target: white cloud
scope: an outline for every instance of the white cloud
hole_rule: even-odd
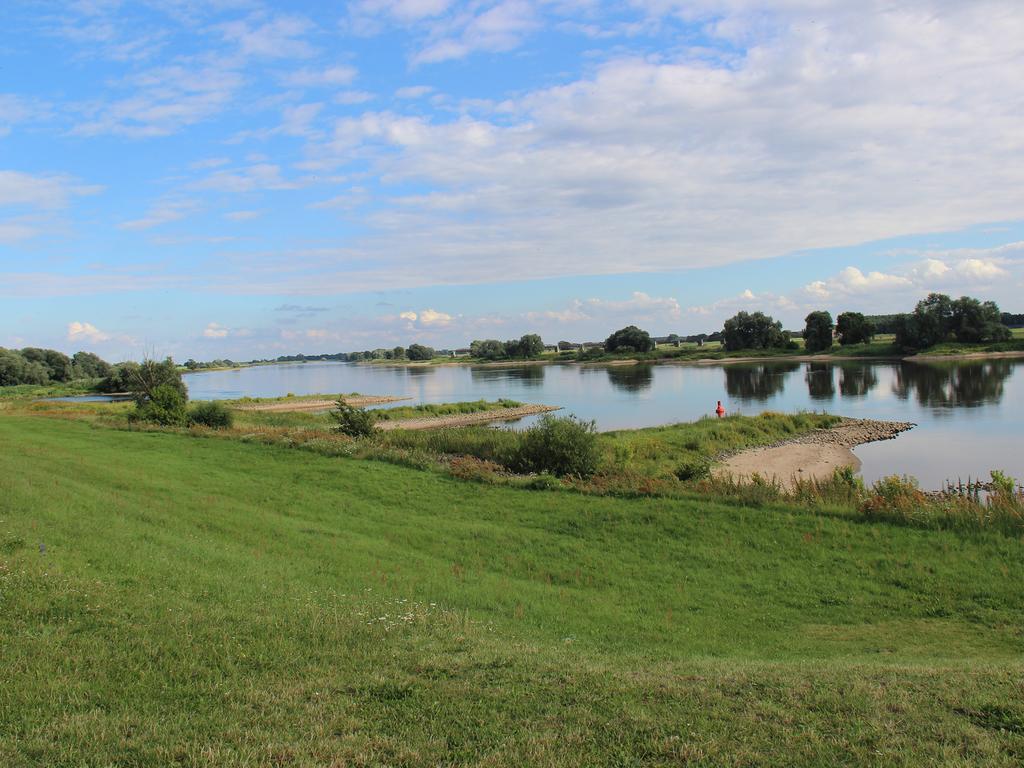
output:
[[[395,93],[396,98],[403,99],[418,99],[433,92],[434,87],[426,85],[419,85],[415,86],[410,86],[399,88]]]
[[[815,281],[804,287],[807,293],[819,299],[827,299],[836,295],[843,296],[906,289],[913,285],[912,281],[906,277],[874,271],[865,274],[855,267],[849,266],[840,271],[837,275],[824,281]]]
[[[263,211],[255,210],[238,210],[223,214],[223,218],[234,222],[252,220],[258,218],[263,215]]]
[[[705,324],[717,325],[726,318],[731,316],[740,311],[760,311],[768,313],[785,313],[790,314],[800,309],[790,298],[784,295],[777,295],[769,292],[757,293],[748,288],[744,290],[738,295],[721,299],[707,305],[692,306],[687,308],[687,313],[705,318]]]
[[[120,99],[104,98],[79,105],[85,118],[75,126],[72,133],[84,136],[111,134],[140,138],[169,135],[219,114],[228,106],[243,83],[243,76],[237,71],[238,61],[207,58],[152,68],[129,77],[119,85],[131,93]]]
[[[333,87],[350,85],[355,79],[358,73],[354,67],[346,65],[338,65],[320,69],[302,69],[288,74],[283,77],[283,81],[286,85],[298,88]]]
[[[508,51],[518,47],[525,35],[538,27],[540,23],[532,3],[521,0],[504,0],[476,14],[456,17],[446,29],[440,26],[433,31],[438,38],[427,45],[413,57],[413,64],[436,63],[454,59],[459,59],[477,51],[500,52]]]
[[[95,194],[103,189],[98,186],[83,185],[67,175],[51,174],[35,175],[18,171],[0,170],[0,243],[14,243],[37,236],[52,228],[55,220],[54,212],[67,207],[74,197]]]
[[[420,327],[430,328],[431,327],[443,327],[449,325],[455,319],[452,315],[429,308],[419,312],[411,311],[403,311],[397,316],[401,319],[409,322],[411,328],[415,323]]]
[[[335,103],[343,105],[355,105],[374,100],[377,97],[372,93],[366,91],[354,90],[348,90],[337,93],[334,97]]]
[[[282,16],[264,23],[251,23],[243,21],[230,22],[221,26],[221,30],[225,39],[238,45],[240,53],[244,56],[275,58],[307,58],[313,55],[314,51],[310,44],[302,38],[312,30],[313,25],[306,19],[296,16]]]
[[[145,230],[182,219],[199,208],[199,204],[197,200],[176,198],[162,200],[153,205],[142,218],[123,222],[118,225],[119,229],[126,230]]]
[[[1013,74],[1024,67],[1024,9],[1017,3],[994,0],[979,3],[889,2],[870,0],[852,7],[847,3],[704,3],[696,6],[701,18],[713,19],[706,32],[726,53],[682,51],[655,59],[619,58],[606,61],[580,80],[529,92],[498,104],[470,104],[453,119],[373,112],[336,121],[330,137],[309,147],[309,160],[325,170],[365,162],[394,191],[412,185],[430,192],[400,195],[365,222],[372,233],[350,245],[355,259],[380,263],[380,278],[400,272],[422,282],[486,282],[495,260],[531,277],[665,270],[714,265],[873,240],[914,232],[949,231],[981,222],[1024,219],[1024,138],[1016,105],[1024,99],[1024,80]],[[431,22],[429,45],[465,45],[464,26],[444,31],[445,18]],[[684,12],[684,6],[665,6],[663,12]],[[448,54],[427,48],[421,56]],[[738,39],[749,48],[728,49]]]
[[[76,343],[87,342],[96,344],[108,341],[112,338],[110,334],[105,333],[92,324],[87,322],[72,321],[68,323],[67,330],[67,341]]]
[[[454,319],[452,315],[442,312],[427,308],[419,314],[419,323],[426,326],[446,325]]]
[[[210,322],[202,332],[203,337],[211,339],[219,339],[226,338],[230,333],[229,329],[215,322]]]
[[[18,171],[0,170],[0,206],[21,206],[38,209],[52,210],[65,207],[73,196],[93,194],[101,190],[101,187],[82,185],[65,175],[35,175]]]

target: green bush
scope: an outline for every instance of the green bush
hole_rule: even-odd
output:
[[[544,415],[538,424],[522,433],[518,452],[514,459],[514,470],[540,473],[547,472],[559,476],[589,477],[597,471],[600,457],[595,423],[582,421],[572,416],[561,418]]]
[[[195,425],[204,426],[215,429],[223,429],[230,428],[233,424],[233,412],[221,403],[214,401],[197,403],[188,414],[188,425]]]
[[[153,389],[149,397],[137,403],[132,418],[165,426],[183,426],[187,423],[186,398],[180,390],[172,384],[162,384]]]
[[[334,410],[330,412],[331,418],[336,422],[335,431],[356,438],[371,436],[374,432],[375,418],[370,412],[350,405],[342,398],[338,398]]]
[[[711,471],[711,461],[706,457],[700,456],[685,460],[678,466],[674,472],[675,476],[681,481],[701,480],[710,477]]]

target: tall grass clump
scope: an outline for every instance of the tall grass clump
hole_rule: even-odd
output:
[[[229,408],[217,401],[209,401],[195,404],[189,411],[187,417],[189,426],[202,426],[214,429],[228,429],[232,427],[234,422],[233,413]]]
[[[152,390],[148,398],[139,400],[134,411],[128,416],[131,421],[142,421],[163,426],[183,426],[187,423],[188,415],[186,409],[186,397],[178,388],[171,384],[161,384]]]
[[[861,505],[859,511],[865,518],[912,526],[941,529],[968,530],[992,529],[1011,535],[1024,534],[1024,496],[1015,489],[1015,481],[998,471],[992,471],[988,492],[982,497],[952,493],[925,493],[919,489],[916,480],[907,477],[891,476],[875,482],[867,498]]]
[[[573,416],[563,417],[543,416],[537,424],[522,433],[518,453],[514,460],[513,470],[539,473],[548,472],[557,476],[589,477],[597,471],[600,463],[600,453],[595,422],[580,420]]]

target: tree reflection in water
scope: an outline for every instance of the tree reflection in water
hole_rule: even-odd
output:
[[[876,374],[874,365],[862,363],[855,364],[840,365],[839,391],[842,397],[864,397],[879,384],[879,380]]]
[[[916,363],[906,362],[896,369],[893,387],[894,393],[903,400],[913,396],[921,406],[936,408],[975,407],[982,405],[1001,402],[1005,382],[1013,372],[1013,363],[1008,360],[991,360],[972,363],[960,361],[948,364]]]
[[[653,381],[653,368],[649,365],[633,365],[631,366],[611,366],[607,368],[608,378],[613,387],[626,392],[635,393],[649,389]]]
[[[835,392],[833,366],[825,363],[809,363],[805,375],[805,380],[808,386],[809,395],[812,400],[834,400]]]
[[[514,381],[528,387],[538,387],[544,384],[546,365],[523,365],[514,367],[470,367],[470,373],[472,381],[482,383],[508,381]]]
[[[723,366],[726,391],[731,398],[765,401],[783,391],[786,377],[800,368],[799,362],[787,363],[748,365],[733,364]]]

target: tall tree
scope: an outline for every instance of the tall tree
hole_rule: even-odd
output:
[[[748,313],[740,310],[735,316],[725,321],[722,334],[723,344],[726,350],[785,348],[789,340],[783,331],[781,322],[776,321],[771,317],[761,312]]]
[[[817,352],[831,349],[833,342],[833,321],[830,313],[826,311],[815,311],[808,314],[805,319],[805,328],[803,334],[806,350],[810,352]]]

